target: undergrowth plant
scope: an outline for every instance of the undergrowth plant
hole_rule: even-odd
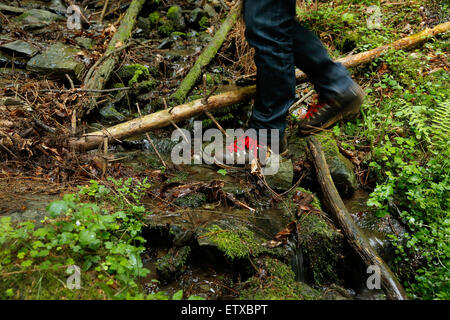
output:
[[[164,291],[148,295],[142,292],[138,281],[150,272],[144,266],[140,255],[144,252],[145,239],[140,236],[144,215],[150,214],[142,204],[141,200],[150,185],[146,180],[140,181],[130,178],[125,180],[117,180],[111,179],[109,187],[92,180],[89,186],[81,187],[77,194],[66,194],[63,199],[50,203],[47,208],[48,216],[40,222],[13,222],[10,217],[0,218],[0,299],[170,299]],[[71,266],[77,266],[81,272],[81,288],[71,290],[69,281]],[[179,291],[175,298],[179,298]]]

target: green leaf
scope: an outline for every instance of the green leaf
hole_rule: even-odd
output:
[[[69,210],[69,207],[67,202],[62,200],[57,200],[59,201],[54,201],[48,205],[46,209],[52,218],[55,218],[62,213],[63,213]]]
[[[180,290],[178,291],[173,295],[172,300],[181,300],[183,297],[183,290]]]
[[[22,262],[21,265],[23,267],[28,267],[32,265],[33,261],[31,260],[26,260]]]
[[[193,295],[195,296],[191,296],[186,300],[206,300],[206,299],[200,296],[197,296]]]
[[[220,169],[216,172],[218,173],[222,175],[222,176],[226,176],[227,174],[227,170],[225,169]]]
[[[92,247],[98,245],[100,242],[100,240],[96,238],[96,236],[95,232],[93,232],[87,229],[85,229],[80,232],[79,237],[80,244],[84,246],[88,246]]]

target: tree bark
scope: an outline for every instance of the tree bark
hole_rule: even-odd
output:
[[[360,230],[347,210],[332,180],[329,169],[321,144],[315,137],[312,136],[307,139],[313,158],[316,169],[317,177],[321,187],[324,197],[324,202],[326,206],[336,219],[343,230],[346,237],[353,248],[359,255],[367,266],[376,266],[380,269],[381,285],[389,299],[402,300],[408,299],[404,289],[388,266],[373,248],[364,233]]]

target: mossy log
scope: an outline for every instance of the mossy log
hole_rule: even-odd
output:
[[[358,54],[352,55],[336,60],[336,62],[342,63],[346,68],[353,67],[367,63],[375,59],[388,51],[392,49],[399,50],[403,50],[408,49],[428,40],[433,37],[439,34],[446,32],[450,30],[450,21],[438,25],[433,28],[428,28],[418,33],[401,39],[389,44],[364,52]],[[296,74],[297,81],[305,80],[308,76],[303,72],[297,69]]]
[[[181,83],[178,89],[170,96],[170,100],[178,104],[184,103],[186,97],[201,75],[204,67],[206,67],[215,56],[225,40],[229,32],[233,27],[241,14],[242,10],[242,1],[238,1],[231,11],[229,13],[227,17],[208,45],[196,61],[194,65]]]
[[[85,80],[85,89],[91,89],[100,90],[104,88],[111,75],[112,72],[119,59],[119,48],[125,46],[126,41],[130,38],[135,25],[137,17],[142,9],[146,0],[133,0],[130,5],[123,19],[122,20],[118,29],[112,38],[103,56],[107,58],[99,64],[93,72],[88,73]],[[99,93],[92,94],[92,95],[86,110],[82,110],[81,112],[89,113],[96,105],[97,99],[99,97]]]
[[[408,299],[404,289],[388,266],[373,248],[365,235],[359,228],[347,210],[332,180],[322,147],[319,141],[314,137],[308,137],[308,143],[315,164],[317,176],[319,182],[324,196],[324,204],[336,218],[350,244],[359,255],[367,266],[375,265],[379,267],[381,279],[381,285],[389,299],[402,300]]]
[[[109,142],[114,143],[118,140],[148,131],[156,128],[160,128],[183,120],[206,111],[211,111],[247,101],[254,97],[256,90],[256,86],[252,85],[218,95],[210,97],[207,104],[203,104],[201,99],[185,104],[177,106],[172,109],[172,113],[166,110],[164,110],[114,126],[104,130],[86,134],[77,139],[73,139],[69,142],[70,146],[87,150],[98,147],[105,136],[109,137]],[[417,34],[397,41],[389,45],[385,46],[366,52],[347,57],[338,61],[349,67],[353,67],[371,60],[379,56],[390,48],[402,49],[406,47],[408,48],[426,40],[435,35],[448,31],[450,28],[450,21],[431,29],[427,29]],[[306,75],[299,71],[296,75],[298,80],[306,80]]]

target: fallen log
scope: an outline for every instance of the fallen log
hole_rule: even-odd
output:
[[[181,83],[178,89],[170,96],[170,100],[178,104],[184,103],[186,97],[201,75],[204,67],[206,67],[215,56],[225,40],[229,32],[234,26],[242,11],[242,1],[238,1],[230,12],[218,31],[215,34],[211,41],[202,53],[197,59],[194,65]]]
[[[27,11],[27,9],[23,8],[13,7],[15,6],[10,6],[2,4],[0,4],[0,11],[4,11],[18,14],[23,13]]]
[[[79,138],[69,140],[69,146],[77,150],[86,150],[98,147],[102,143],[104,137],[108,137],[110,143],[114,143],[124,138],[132,136],[169,125],[205,112],[233,105],[242,101],[251,99],[255,92],[256,86],[249,86],[210,97],[205,105],[203,99],[198,100],[171,108],[162,110],[151,114],[122,123],[104,130],[86,134]]]
[[[96,148],[103,140],[104,135],[109,137],[109,143],[137,134],[143,133],[149,130],[166,126],[174,122],[180,121],[201,113],[206,110],[209,111],[230,106],[236,103],[243,102],[251,99],[256,94],[256,86],[252,85],[218,95],[209,98],[207,103],[203,104],[201,99],[172,108],[173,115],[164,110],[136,119],[111,127],[106,130],[86,134],[79,138],[70,140],[69,145],[78,149],[86,149]],[[424,41],[438,34],[448,31],[450,28],[450,22],[438,25],[432,29],[427,29],[417,34],[399,40],[391,44],[374,49],[367,52],[361,53],[337,60],[342,63],[347,67],[353,67],[368,62],[384,53],[391,48],[399,49],[408,48]],[[297,81],[304,81],[307,77],[302,71],[296,73]]]
[[[135,25],[138,14],[140,13],[146,0],[133,0],[128,8],[124,17],[122,20],[118,29],[112,38],[103,56],[108,57],[98,65],[94,65],[94,69],[87,74],[85,81],[85,89],[94,90],[102,90],[110,78],[112,72],[118,62],[120,49],[125,46],[125,42],[130,38]],[[81,113],[89,114],[90,112],[97,104],[98,93],[92,95],[88,104],[85,110],[81,110]]]
[[[348,68],[353,67],[367,63],[375,59],[388,51],[392,49],[401,50],[408,49],[428,40],[429,39],[439,34],[446,32],[450,30],[450,21],[438,25],[433,28],[428,28],[418,33],[398,40],[394,42],[371,50],[353,55],[348,56],[335,61],[341,63]],[[297,69],[296,74],[297,81],[305,80],[308,76],[303,72]]]
[[[321,144],[315,137],[312,136],[307,139],[316,169],[318,180],[324,196],[324,204],[334,216],[338,222],[350,244],[359,255],[367,266],[376,266],[380,269],[381,285],[389,299],[402,300],[408,299],[404,289],[388,266],[373,248],[364,233],[360,230],[347,210],[337,190],[331,177],[329,169]]]

